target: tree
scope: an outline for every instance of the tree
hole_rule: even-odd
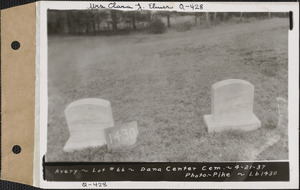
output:
[[[127,22],[131,22],[132,29],[135,30],[137,29],[136,24],[136,16],[137,12],[135,11],[127,11],[129,12],[124,12],[122,15],[124,21],[125,19],[126,24]]]
[[[73,12],[69,11],[67,13],[67,20],[68,30],[70,34],[74,34],[75,32],[75,28],[74,30],[73,24],[71,18],[72,20],[72,13]]]
[[[170,14],[167,14],[167,27],[170,28],[171,27],[170,20]],[[168,13],[169,13],[169,12],[168,11]]]
[[[148,22],[150,25],[152,18],[152,12],[151,11],[147,11]]]
[[[97,31],[100,31],[101,29],[101,23],[106,20],[107,20],[108,14],[109,13],[105,10],[106,11],[98,10],[96,13],[96,21],[98,26]]]
[[[228,14],[229,13],[225,12],[223,14],[223,21],[226,21],[227,19]]]
[[[115,10],[111,10],[110,13],[111,13],[112,25],[113,32],[116,33],[118,29],[117,24],[117,11]]]
[[[210,25],[210,16],[209,12],[206,12],[205,15],[205,17],[207,25]]]
[[[213,23],[216,23],[217,17],[217,12],[214,12],[213,17]]]
[[[138,29],[136,27],[136,20],[135,13],[133,13],[132,16],[132,26],[133,30],[134,30]]]
[[[240,12],[240,21],[243,22],[243,12]]]
[[[161,11],[156,14],[163,17],[165,17],[167,18],[167,27],[170,28],[171,26],[170,18],[172,13],[173,12],[165,11]]]

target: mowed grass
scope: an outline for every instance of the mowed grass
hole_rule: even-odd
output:
[[[49,101],[48,136],[47,161],[76,161],[113,162],[122,161],[129,162],[133,161],[160,162],[189,162],[267,160],[279,160],[288,159],[288,146],[280,141],[287,141],[287,127],[281,130],[277,126],[278,114],[276,106],[276,97],[282,97],[287,99],[288,87],[287,73],[288,69],[288,19],[275,18],[270,20],[256,21],[251,23],[214,26],[207,29],[195,29],[185,32],[171,32],[159,35],[144,34],[123,36],[65,37],[49,37],[48,87]],[[72,153],[63,153],[63,147],[70,136],[64,114],[64,110],[69,103],[84,98],[99,98],[110,100],[115,123],[137,121],[139,133],[137,142],[133,148],[108,152],[106,147],[92,148]],[[219,81],[231,78],[247,80],[255,86],[254,112],[261,121],[263,126],[258,130],[249,132],[230,131],[219,133],[208,133],[204,121],[203,116],[211,113],[211,85]],[[253,158],[253,152],[258,151],[265,144],[269,142],[273,135],[280,135],[281,140],[267,149],[261,154]]]

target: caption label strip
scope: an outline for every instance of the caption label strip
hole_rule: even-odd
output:
[[[44,178],[48,181],[289,181],[289,162],[237,162],[227,163],[221,162],[223,163],[44,163]]]

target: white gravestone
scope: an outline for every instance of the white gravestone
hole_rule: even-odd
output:
[[[279,116],[278,119],[278,125],[276,126],[283,128],[283,129],[287,129],[288,125],[288,101],[283,98],[279,97],[277,99],[277,107]]]
[[[114,125],[111,106],[110,102],[106,100],[93,98],[89,98],[87,99],[83,99],[73,102],[67,106],[65,110],[65,114],[68,126],[70,133],[70,137],[67,142],[63,149],[66,152],[71,152],[76,150],[80,150],[85,148],[102,146],[106,144],[106,140],[105,136],[104,129],[109,127],[113,127]]]
[[[260,120],[255,116],[253,112],[254,90],[254,86],[250,83],[248,81],[236,79],[228,79],[215,83],[212,87],[212,115],[205,115],[204,118],[206,124],[208,128],[208,132],[216,131],[217,132],[225,130],[232,129],[248,131],[258,129],[261,125]]]

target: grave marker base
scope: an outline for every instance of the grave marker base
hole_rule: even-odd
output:
[[[88,148],[92,148],[99,147],[106,145],[104,130],[100,130],[96,132],[92,131],[90,134],[91,135],[85,134],[87,136],[85,137],[79,137],[78,135],[74,137],[71,136],[66,143],[63,149],[64,152],[68,152],[68,153],[76,151],[81,150]],[[89,139],[87,138],[86,137],[90,137]]]
[[[240,120],[236,119],[238,120],[224,121],[219,121],[217,122],[213,120],[212,115],[205,115],[204,117],[205,123],[208,129],[208,132],[220,132],[226,130],[237,130],[248,131],[255,130],[261,127],[261,123],[259,119],[253,114],[248,118],[250,119]]]

